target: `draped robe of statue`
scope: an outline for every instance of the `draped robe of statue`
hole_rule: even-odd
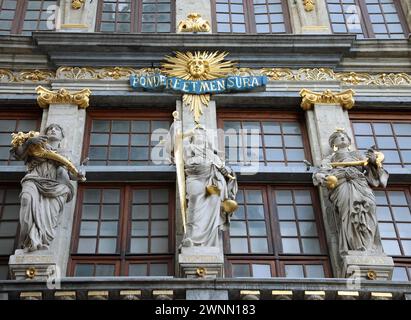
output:
[[[227,177],[228,174],[235,178],[235,174],[229,166],[225,166],[224,162],[213,148],[209,137],[206,130],[202,128],[197,128],[184,134],[183,153],[185,180],[185,192],[187,204],[187,212],[186,231],[181,245],[186,247],[193,246],[218,247],[221,243],[221,232],[228,228],[230,221],[230,214],[222,211],[222,202],[228,199],[234,201],[238,190],[237,180]],[[166,142],[166,149],[171,161],[175,163],[174,153],[176,134],[175,125],[181,127],[180,120],[175,120],[170,129],[170,133]],[[209,186],[213,186],[212,189],[218,192],[210,194],[205,190]]]
[[[226,230],[229,224],[229,216],[222,214],[221,203],[226,199],[230,199],[234,200],[237,192],[237,185],[236,180],[227,180],[218,168],[223,165],[222,161],[213,151],[207,141],[202,147],[192,144],[186,145],[185,152],[186,196],[188,201],[187,214],[187,231],[182,245],[193,245],[210,246],[215,247],[219,245],[221,235],[220,230]],[[216,186],[221,193],[208,195],[206,192],[206,186]],[[230,174],[234,175],[233,171],[227,168]]]
[[[67,170],[56,161],[29,156],[26,152],[18,153],[14,151],[16,158],[26,161],[27,173],[21,181],[22,189],[20,196],[21,201],[20,214],[20,243],[23,248],[29,251],[33,251],[41,249],[47,249],[54,238],[59,219],[63,211],[65,203],[72,200],[74,192]],[[60,150],[54,149],[58,153],[65,155]]]
[[[375,187],[385,187],[388,179],[388,173],[382,168],[371,162],[364,166],[331,167],[330,162],[347,162],[363,160],[365,156],[359,152],[355,151],[343,151],[339,150],[323,160],[320,170],[318,172],[337,177],[338,183],[334,189],[329,190],[329,198],[333,206],[335,212],[339,218],[339,245],[340,253],[344,254],[351,250],[362,251],[366,251],[370,253],[382,253],[382,246],[378,229],[378,223],[376,213],[376,199],[370,186]],[[314,183],[316,184],[315,174],[314,176]]]

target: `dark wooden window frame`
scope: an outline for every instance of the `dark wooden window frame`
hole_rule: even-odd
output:
[[[299,264],[321,264],[324,268],[324,273],[327,278],[332,276],[324,228],[318,194],[312,186],[279,184],[274,186],[269,184],[261,184],[252,183],[248,184],[241,184],[239,188],[244,188],[248,190],[262,190],[264,205],[269,253],[258,254],[254,253],[244,254],[230,253],[230,249],[229,245],[230,237],[229,232],[224,233],[224,246],[226,265],[226,273],[232,276],[231,263],[263,263],[267,264],[273,261],[274,265],[271,272],[277,272],[276,277],[284,277],[284,263],[292,262]],[[304,253],[298,254],[282,253],[282,248],[279,224],[277,211],[274,205],[274,198],[273,194],[276,190],[309,190],[311,193],[312,203],[321,251],[321,254],[308,254]]]
[[[18,0],[16,6],[15,13],[10,32],[10,34],[19,34],[21,33],[23,29],[23,25],[25,21],[25,16],[27,9],[28,1],[26,0]],[[40,14],[38,19],[37,20],[37,24],[40,20]]]
[[[20,190],[22,186],[18,183],[6,182],[1,183],[1,188],[5,190],[13,189],[17,189]],[[19,244],[20,227],[20,223],[18,223],[18,227],[17,227],[14,245],[14,249],[17,249]],[[9,259],[9,255],[0,255],[0,265],[4,265],[8,266]],[[0,215],[0,219],[2,216],[3,204],[5,203],[4,200],[4,196],[3,194],[3,199],[0,199],[2,202],[1,210]]]
[[[68,267],[69,275],[74,276],[75,267],[77,263],[89,264],[104,263],[116,265],[115,271],[115,275],[128,275],[128,264],[135,262],[161,262],[168,263],[171,275],[174,267],[173,263],[174,259],[175,241],[175,222],[174,218],[175,206],[174,188],[171,184],[157,183],[144,184],[96,183],[89,183],[79,187],[74,220],[73,223],[69,265]],[[78,246],[81,221],[84,189],[120,189],[119,231],[117,240],[117,248],[115,254],[84,254],[76,252]],[[131,237],[131,221],[132,191],[140,189],[169,189],[169,209],[168,244],[169,248],[168,253],[147,253],[141,254],[129,253],[129,241]]]
[[[9,111],[1,110],[0,113],[0,120],[10,120],[12,119],[17,121],[22,120],[37,120],[37,128],[33,128],[30,130],[39,130],[40,128],[41,122],[41,118],[42,116],[41,111],[35,110],[31,108],[26,108],[28,109],[23,109],[20,111]],[[11,159],[9,159],[8,164],[9,166],[11,161],[14,161]],[[10,137],[10,142],[11,140],[11,135]]]
[[[362,122],[383,123],[392,122],[394,121],[400,123],[402,122],[407,123],[411,123],[411,117],[410,113],[404,112],[403,111],[394,113],[385,111],[377,112],[350,112],[349,117],[352,131],[354,135],[353,123],[364,121]],[[397,144],[398,146],[397,135],[392,135]],[[352,143],[356,145],[355,138],[355,134],[352,138]],[[399,154],[402,166],[404,162],[400,153]],[[399,150],[401,149],[396,149]]]
[[[92,120],[120,120],[131,121],[136,120],[157,121],[155,120],[164,121],[172,121],[171,114],[171,108],[170,111],[155,111],[151,112],[146,110],[127,110],[127,112],[123,112],[120,110],[113,111],[103,110],[99,110],[91,111],[87,113],[82,154],[82,159],[88,155],[90,144],[91,138]],[[147,107],[148,110],[153,108]],[[106,145],[110,147],[110,144]],[[130,148],[130,145],[127,146]],[[104,161],[108,161],[107,159]]]
[[[256,29],[255,15],[254,13],[253,0],[243,0],[243,4],[245,21],[245,33],[237,33],[240,35],[243,34],[257,34]],[[290,13],[288,5],[287,0],[281,0],[282,2],[285,30],[285,33],[281,34],[288,34],[292,33]],[[219,33],[217,28],[216,7],[216,0],[211,0],[212,18],[212,27],[214,33]],[[228,32],[225,34],[238,34],[232,32]],[[271,34],[269,33],[258,33],[261,34]],[[231,17],[229,23],[231,26]],[[225,32],[219,32],[223,34]]]
[[[294,121],[300,123],[301,134],[303,142],[303,146],[305,158],[309,161],[312,159],[310,149],[311,151],[308,135],[307,129],[305,125],[304,119],[304,115],[302,113],[267,110],[255,111],[232,109],[229,110],[217,111],[217,124],[219,129],[224,130],[224,121],[280,121]],[[224,141],[224,137],[220,137],[219,143],[221,148],[225,155]],[[263,148],[265,154],[265,145],[261,147]],[[259,163],[263,163],[266,164],[267,161],[263,161]],[[283,140],[283,150],[285,148]],[[284,141],[284,135],[281,135]]]
[[[143,5],[142,0],[136,0],[138,1],[131,0],[130,25],[130,32],[126,33],[141,33],[154,34],[160,32],[141,32],[142,26],[142,12],[143,14],[142,5]],[[174,33],[176,28],[176,6],[175,1],[171,0],[170,3],[170,20],[171,18],[170,27],[170,33]],[[104,0],[100,0],[97,9],[97,15],[95,31],[98,32],[108,32],[106,31],[100,31],[102,19]],[[115,29],[117,26],[117,21],[115,21]],[[162,32],[159,34],[168,33],[166,32]],[[157,26],[157,22],[153,22],[156,24]],[[111,32],[116,33],[117,31]]]
[[[360,8],[360,12],[359,16],[364,38],[368,39],[371,38],[375,38],[375,35],[373,31],[372,25],[365,1],[361,0],[354,0],[357,7]],[[398,0],[393,0],[395,6],[398,14],[401,25],[404,31],[404,39],[406,39],[410,32],[410,28],[409,27],[402,7]],[[327,12],[331,25],[332,23],[330,13],[327,7]],[[331,28],[332,31],[332,25]],[[385,22],[385,17],[384,20]]]

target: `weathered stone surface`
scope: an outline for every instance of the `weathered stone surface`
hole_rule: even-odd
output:
[[[390,280],[392,276],[394,265],[393,259],[383,254],[378,255],[374,254],[368,254],[363,252],[355,251],[351,251],[346,255],[342,257],[343,264],[341,277],[359,278],[369,280]]]
[[[228,291],[226,290],[187,290],[186,293],[186,300],[228,300]]]
[[[211,25],[212,18],[211,5],[211,0],[180,0],[176,2],[176,26],[177,28],[181,20],[185,20],[190,12],[196,13],[200,14],[203,19],[208,21]],[[178,30],[175,31],[178,32]]]
[[[48,250],[46,251],[37,251],[29,253],[24,252],[23,250],[19,249],[9,258],[9,267],[12,279],[19,280],[48,280],[52,275],[56,274],[56,258],[54,254]]]
[[[299,34],[331,34],[330,22],[327,14],[323,14],[327,11],[325,0],[314,0],[314,9],[311,11],[306,11],[304,5],[304,1],[294,1],[289,3],[291,20],[293,25],[293,29],[294,33]]]

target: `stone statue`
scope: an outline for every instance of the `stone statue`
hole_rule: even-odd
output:
[[[225,165],[224,161],[218,156],[216,151],[213,147],[206,129],[197,124],[196,128],[180,135],[183,143],[181,148],[185,179],[179,181],[179,193],[185,192],[185,199],[180,200],[185,207],[184,200],[187,200],[187,210],[185,226],[185,234],[182,243],[183,247],[201,246],[206,247],[217,247],[221,244],[222,231],[227,229],[230,221],[231,214],[236,210],[237,206],[235,199],[238,188],[236,177],[232,169]],[[174,147],[174,155],[173,159],[178,169],[178,148]],[[174,134],[174,144],[178,139],[178,134]],[[173,126],[178,125],[179,120],[175,120]],[[184,190],[180,189],[181,184],[185,186]],[[169,132],[176,132],[173,127]],[[170,153],[170,146],[167,148]],[[184,209],[183,216],[185,215]]]
[[[64,157],[64,152],[59,145],[64,136],[63,129],[57,124],[51,124],[45,130],[45,135],[41,135],[37,132],[30,131],[27,135],[21,132],[13,135],[11,152],[18,160],[24,160],[27,166],[27,173],[21,181],[22,189],[20,196],[21,203],[20,212],[20,245],[26,251],[47,250],[50,244],[54,238],[59,219],[66,203],[72,200],[74,191],[70,180],[85,180],[84,172],[78,171],[68,158]]]
[[[313,181],[315,185],[325,185],[329,190],[329,199],[338,218],[339,242],[339,250],[341,255],[345,255],[352,251],[361,251],[368,254],[383,254],[376,213],[376,201],[371,187],[386,186],[389,174],[383,169],[382,162],[385,156],[371,147],[364,155],[357,151],[350,151],[351,139],[343,129],[337,129],[329,138],[329,145],[335,151],[323,160],[321,166],[313,175]]]

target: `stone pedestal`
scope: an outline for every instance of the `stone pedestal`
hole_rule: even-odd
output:
[[[290,9],[290,14],[293,27],[293,32],[296,34],[332,34],[329,19],[327,14],[323,14],[327,12],[327,8],[325,0],[316,0],[313,2],[314,6],[309,10],[306,8],[309,8],[305,5],[303,0],[297,1],[290,1],[289,7]]]
[[[56,31],[63,32],[94,32],[95,30],[96,15],[97,11],[98,1],[84,1],[80,8],[72,8],[72,0],[61,0],[60,3],[60,8],[57,16],[56,23]]]
[[[394,265],[393,259],[383,254],[369,254],[359,251],[349,251],[348,254],[342,256],[342,272],[341,276],[347,278],[349,277],[354,278],[358,278],[368,280],[391,280],[393,271]]]
[[[20,249],[16,250],[14,255],[10,256],[9,261],[9,269],[11,274],[11,278],[17,280],[48,280],[52,275],[56,274],[57,267],[56,258],[53,253],[48,250],[31,252],[25,252]]]
[[[180,277],[187,278],[192,278],[207,279],[220,277],[224,277],[224,257],[220,248],[216,247],[182,247],[181,252],[178,257],[179,271]]]

